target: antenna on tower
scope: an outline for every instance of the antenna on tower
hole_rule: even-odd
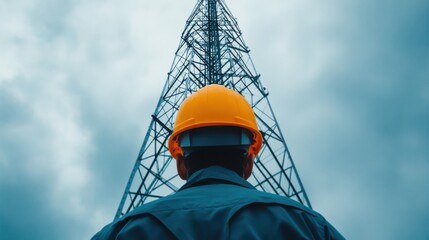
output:
[[[246,98],[254,110],[263,139],[263,146],[256,160],[252,176],[249,180],[257,189],[292,198],[311,208],[311,205],[297,171],[269,101],[268,92],[263,85],[250,57],[248,48],[245,43],[237,22],[223,0],[198,0],[198,1],[187,22],[166,81],[145,137],[115,216],[116,219],[145,203],[152,201],[177,191],[184,183],[177,174],[175,163],[167,148],[167,141],[172,131],[177,110],[183,101],[192,93],[209,84],[220,84],[236,91]]]

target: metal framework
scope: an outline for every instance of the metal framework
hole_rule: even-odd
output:
[[[224,0],[199,0],[187,21],[167,79],[139,153],[116,214],[115,219],[120,217],[139,206],[177,191],[184,183],[177,175],[175,164],[167,149],[167,140],[172,131],[176,112],[186,97],[208,84],[221,84],[238,92],[248,100],[254,110],[263,139],[264,144],[255,162],[253,174],[249,181],[258,189],[264,191],[286,196],[296,200],[311,208],[309,200],[300,179],[268,99],[268,92],[263,86],[249,54],[250,50],[246,46],[236,20],[228,9]]]

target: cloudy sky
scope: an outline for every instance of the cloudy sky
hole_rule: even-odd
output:
[[[391,1],[353,0],[301,1],[293,0],[227,0],[229,7],[238,20],[256,67],[262,75],[262,81],[270,93],[270,99],[314,209],[321,213],[349,239],[429,239],[429,68],[429,2],[425,0]],[[87,239],[113,218],[163,85],[186,20],[197,0],[172,1],[168,0],[89,0],[0,0],[0,235],[2,239]]]

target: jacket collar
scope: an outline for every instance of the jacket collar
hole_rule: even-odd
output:
[[[236,185],[248,188],[255,189],[252,185],[233,171],[223,167],[219,166],[210,166],[210,167],[202,169],[196,172],[188,179],[187,183],[180,188],[179,191],[188,188],[200,185],[204,185],[208,181],[216,183],[217,182],[221,182],[219,183],[225,182]]]

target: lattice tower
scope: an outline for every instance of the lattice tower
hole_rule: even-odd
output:
[[[268,92],[262,83],[249,54],[250,50],[245,43],[237,22],[223,0],[199,0],[187,21],[170,70],[147,132],[116,214],[115,219],[141,205],[177,191],[184,183],[177,175],[175,161],[170,155],[166,144],[173,127],[176,112],[181,104],[189,95],[208,84],[221,84],[240,93],[249,101],[256,115],[259,128],[263,136],[263,147],[255,161],[254,170],[249,182],[260,190],[286,196],[296,200],[311,208],[309,200],[302,184],[286,143],[268,99]]]

